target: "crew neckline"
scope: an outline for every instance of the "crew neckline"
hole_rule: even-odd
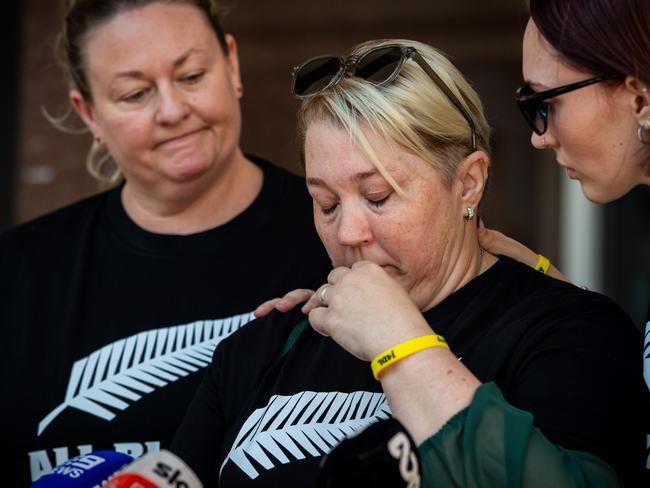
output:
[[[220,240],[225,236],[238,233],[239,229],[245,228],[251,231],[260,223],[260,218],[273,207],[273,200],[281,196],[283,173],[267,161],[253,156],[246,156],[263,171],[263,181],[259,192],[251,204],[230,220],[215,227],[195,233],[185,235],[156,233],[142,228],[129,217],[122,203],[121,194],[124,183],[108,192],[106,207],[106,216],[110,228],[125,245],[145,253],[162,254],[185,252],[197,252],[206,246],[218,246]]]

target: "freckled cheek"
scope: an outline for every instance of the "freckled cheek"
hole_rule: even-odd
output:
[[[376,244],[379,246],[393,258],[403,263],[408,258],[412,251],[415,243],[415,238],[419,230],[417,225],[397,218],[394,222],[376,225],[374,229],[374,236]]]
[[[327,225],[321,222],[320,216],[314,211],[314,221],[317,233],[327,252],[331,259],[336,262],[342,262],[344,254],[344,248],[338,244],[335,227]]]

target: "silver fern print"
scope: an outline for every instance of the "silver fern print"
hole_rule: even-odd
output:
[[[218,343],[254,318],[252,312],[222,319],[198,321],[182,325],[145,331],[107,345],[74,363],[69,379],[64,402],[54,409],[39,422],[38,431],[39,437],[53,420],[67,408],[74,408],[108,421],[114,419],[116,411],[122,411],[146,395],[208,365]]]
[[[645,379],[646,388],[650,389],[650,319],[645,325],[645,337],[643,341],[643,376]],[[650,432],[646,432],[646,460],[645,465],[646,469],[650,469]]]
[[[221,467],[220,473],[227,462],[231,461],[253,480],[259,476],[258,469],[250,462],[253,460],[267,470],[275,468],[279,463],[284,464],[309,457],[318,457],[328,453],[345,438],[380,420],[389,418],[391,414],[389,406],[384,394],[361,391],[351,393],[306,391],[292,396],[272,395],[266,407],[255,410],[242,426],[239,433]]]
[[[645,326],[645,338],[643,342],[643,375],[645,378],[646,385],[650,388],[650,320]],[[647,445],[650,447],[650,444]],[[647,467],[650,469],[650,466]]]

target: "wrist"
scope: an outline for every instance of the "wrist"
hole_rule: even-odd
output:
[[[451,351],[440,347],[427,349],[406,358],[385,371],[381,376],[381,384],[394,416],[407,427],[418,444],[435,433],[452,417],[469,404],[480,383],[464,366]]]
[[[380,380],[380,376],[389,368],[401,361],[424,350],[439,347],[449,349],[449,346],[443,337],[437,334],[428,334],[407,340],[383,351],[374,357],[371,363],[371,368],[375,379]]]

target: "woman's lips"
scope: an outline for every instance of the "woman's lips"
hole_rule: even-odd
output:
[[[204,129],[202,128],[190,131],[189,131],[182,134],[170,137],[163,140],[157,143],[155,147],[173,147],[177,145],[181,145],[185,144],[187,140],[191,138],[198,133]]]
[[[567,166],[561,162],[557,161],[558,164],[565,170],[566,174],[569,179],[576,179],[578,178],[578,174],[575,169],[572,168]]]

